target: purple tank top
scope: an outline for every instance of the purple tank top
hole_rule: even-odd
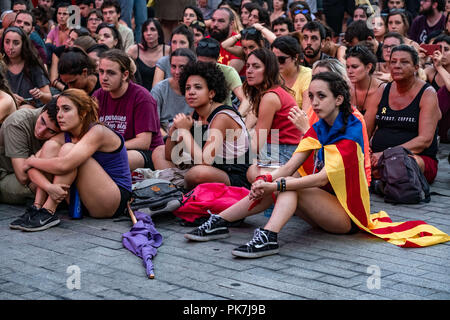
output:
[[[121,140],[121,145],[117,150],[110,152],[106,152],[96,151],[92,156],[101,166],[105,171],[118,186],[131,192],[132,188],[131,175],[129,166],[128,159],[127,151],[124,145],[124,141],[123,137],[119,134],[112,130]],[[64,133],[65,138],[65,142],[67,143],[72,141],[70,134],[67,132]]]

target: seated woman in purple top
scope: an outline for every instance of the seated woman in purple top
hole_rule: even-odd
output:
[[[68,191],[71,185],[75,184],[78,190],[81,201],[92,218],[108,218],[120,216],[124,211],[131,194],[131,176],[128,159],[123,137],[98,121],[98,104],[82,90],[76,89],[67,89],[57,99],[57,120],[60,127],[63,132],[48,140],[40,151],[26,160],[29,177],[38,187],[34,204],[31,208],[28,216],[21,225],[20,229],[26,231],[41,231],[57,225],[60,221],[55,214],[58,204],[68,196]]]

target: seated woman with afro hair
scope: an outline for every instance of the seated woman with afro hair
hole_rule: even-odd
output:
[[[180,152],[190,155],[190,163],[194,165],[188,170],[185,176],[185,189],[190,190],[202,183],[223,183],[228,186],[248,187],[250,186],[246,178],[246,172],[249,166],[249,136],[244,123],[239,114],[232,107],[221,104],[228,94],[223,74],[216,64],[203,62],[192,62],[185,67],[180,77],[180,90],[185,97],[187,104],[194,109],[193,115],[177,114],[174,119],[173,125],[169,131],[169,137],[166,141],[165,151],[166,159],[176,164],[180,163]]]

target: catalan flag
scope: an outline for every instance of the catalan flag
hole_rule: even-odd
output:
[[[302,176],[313,173],[314,165],[316,159],[323,162],[332,188],[340,203],[354,223],[361,229],[400,247],[423,247],[450,241],[450,236],[436,228],[422,221],[392,222],[387,213],[383,211],[374,214],[370,214],[370,199],[364,167],[364,157],[363,153],[364,147],[361,122],[353,115],[349,115],[345,132],[340,132],[344,124],[342,114],[340,112],[332,127],[328,126],[324,120],[320,120],[312,126],[302,139],[296,151],[301,152],[311,150],[315,150],[298,171]]]

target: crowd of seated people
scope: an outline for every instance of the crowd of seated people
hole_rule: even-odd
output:
[[[160,6],[148,6],[133,10],[124,0],[69,0],[65,1],[11,0],[11,7],[2,8],[0,31],[0,202],[25,205],[30,199],[34,203],[9,227],[27,231],[41,231],[60,224],[56,211],[60,203],[68,198],[70,186],[76,184],[82,202],[93,218],[111,218],[122,214],[130,197],[133,170],[145,168],[154,171],[180,167],[181,161],[190,168],[184,176],[184,190],[191,190],[201,183],[213,182],[252,189],[248,197],[207,223],[218,227],[273,206],[272,189],[261,182],[285,177],[291,192],[281,193],[266,227],[255,232],[255,237],[276,240],[276,235],[294,213],[327,231],[347,234],[357,230],[329,188],[328,179],[322,162],[300,184],[297,171],[310,154],[298,147],[314,125],[330,129],[336,121],[356,127],[364,159],[365,181],[368,187],[380,178],[379,159],[385,149],[401,145],[411,153],[430,185],[437,176],[439,145],[450,142],[450,8],[443,0],[420,1],[420,7],[407,7],[405,1],[379,1],[381,12],[368,5],[360,6],[350,5],[319,8],[310,1],[264,0],[224,1],[210,8],[206,1],[180,1],[175,8],[165,8],[172,19],[160,19]],[[227,232],[206,235],[204,227],[186,235],[189,239],[202,241],[223,237]],[[248,246],[234,250],[237,256],[254,257],[279,252],[276,245],[261,254],[249,252]],[[72,19],[70,7],[79,6],[80,19]],[[247,209],[253,198],[261,200],[253,209]],[[346,19],[337,13],[347,10]],[[287,190],[284,184],[276,190]]]

